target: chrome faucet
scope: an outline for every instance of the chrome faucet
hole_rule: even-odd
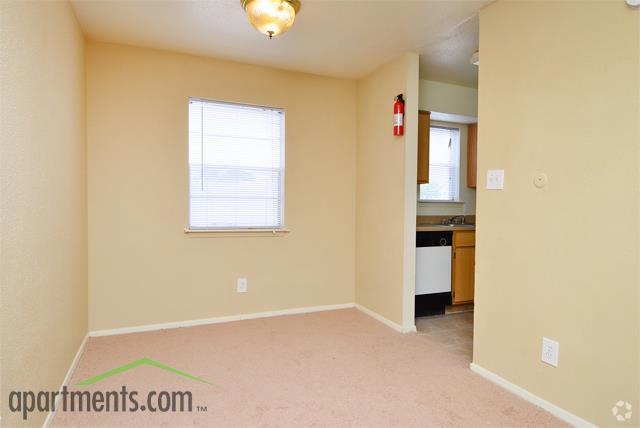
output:
[[[454,224],[461,225],[465,224],[465,216],[463,215],[456,215],[458,216],[454,216],[450,217],[442,222],[442,224]]]

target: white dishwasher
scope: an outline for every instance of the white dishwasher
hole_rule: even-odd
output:
[[[416,267],[415,284],[416,306],[416,316],[438,313],[444,313],[444,306],[451,303],[451,287],[452,249],[451,245],[452,239],[452,232],[418,232],[416,236]]]
[[[418,295],[451,292],[451,246],[440,246],[436,247],[420,247],[416,248],[416,281],[415,294]]]

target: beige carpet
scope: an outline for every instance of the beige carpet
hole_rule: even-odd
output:
[[[194,412],[154,413],[100,413],[58,412],[53,426],[288,426],[373,427],[418,426],[559,426],[564,424],[549,414],[490,383],[469,370],[469,360],[462,354],[448,351],[446,347],[423,334],[399,334],[356,310],[334,311],[91,339],[72,379],[72,384],[143,357],[147,357],[211,382],[216,385],[203,384],[151,366],[141,366],[81,389],[91,391],[120,390],[124,385],[143,394],[150,390],[191,390],[193,395]],[[195,405],[206,406],[206,412],[197,412]]]

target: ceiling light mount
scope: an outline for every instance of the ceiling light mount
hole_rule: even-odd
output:
[[[480,61],[479,52],[480,51],[476,51],[471,57],[470,56],[469,63],[476,66],[479,66]]]
[[[300,0],[240,0],[243,8],[247,14],[248,19],[252,26],[262,33],[266,35],[271,39],[272,37],[283,33],[290,29],[294,22],[296,14],[300,11],[301,4]]]

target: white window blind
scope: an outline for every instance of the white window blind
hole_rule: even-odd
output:
[[[459,198],[459,162],[460,157],[459,150],[460,143],[458,129],[433,126],[430,129],[429,154],[429,183],[420,185],[420,200],[435,201],[457,201]]]
[[[207,230],[212,229],[278,229],[283,227],[284,157],[284,111],[277,109],[210,101],[191,98],[189,102],[189,176],[190,196],[189,229]]]

